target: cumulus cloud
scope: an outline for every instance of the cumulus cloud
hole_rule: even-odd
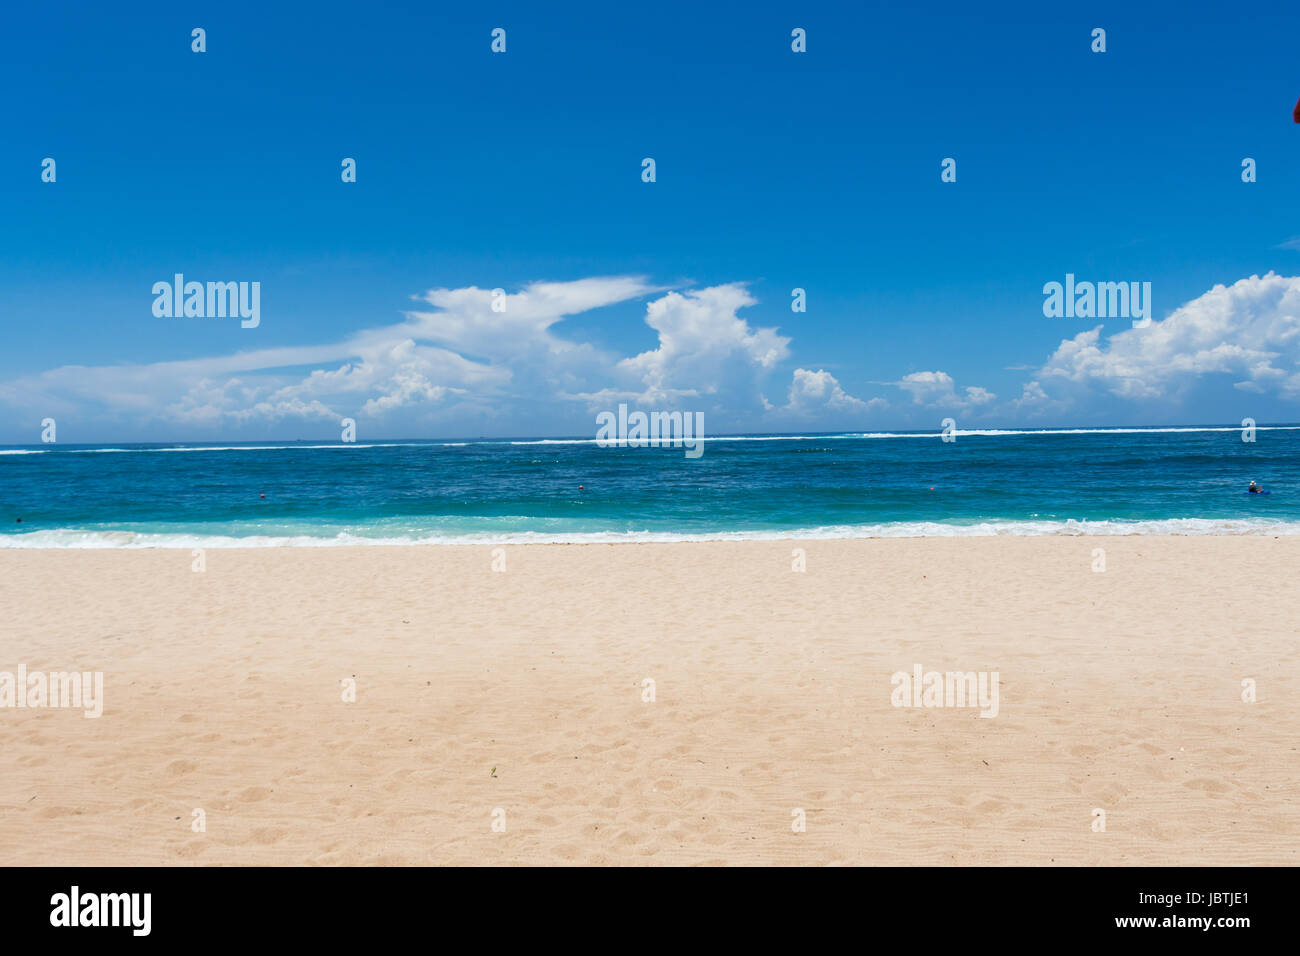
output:
[[[1291,399],[1300,393],[1300,278],[1270,274],[1248,277],[1229,286],[1219,285],[1144,328],[1129,328],[1101,341],[1101,325],[1064,340],[1034,377],[1046,399],[1059,401],[1096,388],[1126,400],[1176,400],[1189,388],[1210,376],[1231,376],[1236,388],[1257,393],[1274,392]]]
[[[743,389],[746,383],[757,383],[758,377],[789,356],[789,338],[779,335],[775,328],[751,328],[747,321],[737,315],[737,310],[757,303],[742,284],[729,284],[682,293],[672,292],[648,304],[645,322],[658,333],[658,347],[618,362],[615,372],[640,383],[636,399],[647,404],[660,404],[688,396]]]
[[[1175,413],[1197,389],[1217,381],[1240,392],[1292,401],[1300,397],[1300,278],[1266,274],[1215,287],[1141,329],[1127,324],[1106,339],[1102,324],[1065,338],[1021,386],[1020,396],[999,405],[991,392],[977,385],[959,389],[950,375],[941,371],[914,372],[892,383],[909,394],[916,405],[950,409],[1011,422],[1050,416],[1063,420],[1093,413],[1110,402],[1113,413],[1142,409],[1151,414]]]
[[[960,386],[943,370],[916,371],[884,384],[902,390],[904,401],[854,397],[825,367],[796,367],[775,405],[762,397],[791,355],[791,339],[744,316],[757,302],[742,282],[688,290],[665,290],[635,276],[598,277],[570,282],[535,282],[509,293],[474,287],[428,290],[395,324],[362,330],[339,341],[146,364],[58,367],[0,382],[0,403],[15,421],[52,415],[62,419],[132,422],[145,433],[179,437],[157,423],[216,431],[269,427],[289,420],[321,424],[347,417],[427,432],[467,434],[469,422],[552,431],[620,403],[708,412],[716,430],[819,421],[848,425],[886,409],[903,420],[935,411],[1011,422],[1050,415],[1062,421],[1095,411],[1106,401],[1129,409],[1171,408],[1201,383],[1216,381],[1222,388],[1292,403],[1300,396],[1300,278],[1266,274],[1215,287],[1144,329],[1124,327],[1106,339],[1100,325],[1064,339],[1019,387],[1019,397],[1003,402],[981,385]],[[637,299],[645,299],[644,326],[653,336],[653,345],[631,356],[563,335],[565,318]]]
[[[563,282],[534,282],[514,292],[478,288],[432,289],[415,299],[426,306],[406,312],[398,324],[362,330],[336,343],[257,350],[230,355],[139,365],[61,367],[0,384],[0,403],[83,416],[88,405],[111,417],[211,427],[274,423],[285,419],[328,420],[357,414],[379,421],[401,410],[422,415],[474,412],[508,421],[547,405],[558,408],[626,401],[666,407],[687,401],[732,410],[760,407],[759,380],[789,356],[789,340],[773,328],[754,328],[737,312],[756,303],[742,283],[657,295],[646,304],[645,323],[656,335],[656,347],[627,358],[563,336],[557,326],[570,316],[663,292],[639,277],[614,276]],[[831,391],[832,407],[851,404],[851,397]]]
[[[989,405],[997,396],[980,386],[966,386],[960,394],[952,377],[944,371],[921,371],[908,374],[898,381],[891,383],[909,393],[914,404],[957,410],[973,409]]]
[[[889,403],[880,397],[865,401],[848,394],[834,376],[822,368],[816,371],[797,367],[794,371],[788,395],[788,401],[783,410],[807,416],[826,411],[864,413],[886,407]]]
[[[216,425],[228,420],[239,425],[254,420],[274,422],[290,418],[303,419],[334,419],[336,415],[319,401],[284,395],[267,395],[264,388],[249,385],[239,378],[232,378],[222,382],[203,379],[193,384],[184,394],[163,410],[162,415],[169,421],[193,425]]]
[[[607,367],[616,360],[585,344],[568,342],[553,333],[552,326],[569,316],[645,295],[655,290],[637,277],[610,277],[564,283],[536,282],[503,297],[475,287],[431,290],[420,298],[438,311],[411,311],[401,323],[364,330],[336,343],[255,350],[228,355],[142,365],[63,366],[0,384],[0,402],[51,414],[83,415],[89,407],[111,417],[207,426],[240,426],[255,422],[272,423],[286,419],[334,419],[354,413],[379,417],[400,408],[434,407],[447,400],[473,396],[485,402],[509,400],[521,368],[532,385],[552,374]]]

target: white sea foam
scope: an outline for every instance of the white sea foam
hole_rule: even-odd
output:
[[[294,535],[256,535],[244,536],[63,529],[0,535],[0,549],[85,549],[323,547],[370,546],[556,544],[823,539],[948,537],[1180,535],[1300,535],[1300,523],[1265,519],[1221,519],[1181,518],[1177,519],[1113,521],[994,521],[971,524],[952,524],[936,522],[899,522],[864,525],[842,525],[788,530],[682,533],[652,531],[610,532],[473,532],[461,534],[415,532],[369,536],[343,532],[330,536]]]
[[[265,451],[319,449],[358,449],[431,446],[438,447],[464,447],[470,445],[595,445],[596,438],[544,438],[540,439],[482,439],[474,441],[401,441],[363,444],[352,443],[210,446],[179,444],[163,447],[115,448],[0,449],[0,455],[42,454],[52,452],[76,454],[245,451]],[[1066,435],[1095,435],[1241,432],[1240,425],[1215,426],[1125,427],[1098,428],[1020,429],[957,429],[950,433],[958,437],[1024,437]],[[941,439],[940,431],[918,432],[852,432],[818,435],[788,435],[704,436],[699,440],[713,442],[755,442],[899,439]],[[1300,425],[1258,425],[1256,431],[1300,430]]]
[[[145,448],[103,448],[67,449],[67,453],[122,453],[145,452],[204,452],[227,451],[262,451],[312,449],[350,449],[388,447],[398,447],[403,443],[377,444],[338,443],[334,444],[300,445],[196,446],[180,445],[167,447]]]
[[[956,429],[948,434],[960,437],[981,437],[1071,435],[1143,434],[1241,432],[1241,426],[1193,426],[1183,427],[1032,429]],[[888,439],[929,439],[942,438],[942,431],[927,432],[879,432],[806,435],[703,436],[700,440],[714,442],[756,442]],[[594,444],[597,439],[539,439],[508,441],[510,445]],[[1286,430],[1300,430],[1300,425],[1278,425],[1274,426],[1257,426],[1255,431]]]

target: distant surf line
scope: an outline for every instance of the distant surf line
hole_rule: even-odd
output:
[[[536,446],[598,444],[595,438],[486,439],[470,440],[415,439],[366,443],[338,442],[330,444],[221,445],[217,446],[177,443],[164,447],[123,448],[119,447],[62,448],[0,448],[0,455],[133,453],[362,449],[429,446],[436,447],[464,447],[476,445]],[[956,429],[950,433],[957,437],[1018,437],[1070,435],[1217,433],[1241,432],[1242,426],[1179,426],[1029,429]],[[770,434],[706,436],[698,440],[712,442],[748,442],[906,439],[933,439],[943,437],[940,431],[916,431],[912,432],[850,432],[804,435]],[[1255,431],[1300,430],[1300,425],[1256,425]]]
[[[1225,536],[1300,535],[1300,522],[1263,519],[1207,518],[1168,518],[1123,520],[996,520],[961,524],[926,521],[905,521],[855,525],[822,526],[787,530],[705,531],[695,532],[641,531],[541,532],[536,531],[443,533],[412,532],[373,536],[343,532],[332,535],[247,535],[56,529],[20,534],[0,535],[0,549],[216,549],[286,547],[332,547],[489,546],[543,544],[612,544],[869,539],[928,538],[1177,536]]]

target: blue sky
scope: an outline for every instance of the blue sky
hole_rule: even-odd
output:
[[[360,437],[585,434],[616,403],[704,411],[710,433],[935,427],[950,414],[963,426],[1300,420],[1300,128],[1289,117],[1300,91],[1300,6],[1166,3],[964,4],[320,4],[293,12],[263,4],[51,4],[9,10],[0,42],[6,121],[0,171],[0,442],[35,442],[48,415],[64,441],[337,438],[340,417],[355,417]],[[1151,282],[1154,328],[1131,331],[1128,319],[1045,318],[1042,286],[1069,273],[1082,280]],[[155,318],[151,286],[179,271],[192,280],[261,282],[261,323],[252,330],[229,318]],[[342,158],[357,159],[357,183],[340,181]],[[191,52],[191,28],[207,30],[207,53]],[[957,182],[939,181],[943,158],[957,159]],[[1257,160],[1258,182],[1241,182],[1242,158]],[[792,28],[807,30],[807,53],[791,52]],[[506,53],[490,52],[492,28],[506,29]],[[56,159],[57,182],[41,182],[42,158]],[[807,290],[807,312],[790,311],[793,288]],[[641,182],[642,158],[655,158],[657,182]],[[1107,52],[1090,51],[1093,28],[1106,29]],[[505,313],[490,311],[492,288],[506,290]]]

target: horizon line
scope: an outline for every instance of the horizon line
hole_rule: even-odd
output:
[[[406,438],[378,437],[364,441],[345,441],[327,438],[261,439],[179,439],[148,441],[129,440],[123,441],[0,443],[0,448],[9,449],[41,448],[47,445],[71,447],[91,447],[117,445],[174,447],[224,444],[249,446],[301,444],[344,447],[351,445],[370,447],[380,444],[583,442],[595,443],[597,439],[590,434],[553,435],[451,436]],[[1239,431],[1247,427],[1239,423],[1198,423],[1190,424],[1100,425],[1058,425],[1027,427],[984,425],[968,428],[954,428],[950,434],[991,437],[988,433],[1017,434],[1104,433],[1224,431]],[[942,436],[943,429],[895,429],[879,428],[867,430],[794,431],[786,432],[752,431],[700,436],[691,440],[718,441],[760,438],[793,440],[817,438],[853,438],[877,436]],[[1255,430],[1300,430],[1300,422],[1254,423]],[[660,439],[661,444],[670,440]]]

